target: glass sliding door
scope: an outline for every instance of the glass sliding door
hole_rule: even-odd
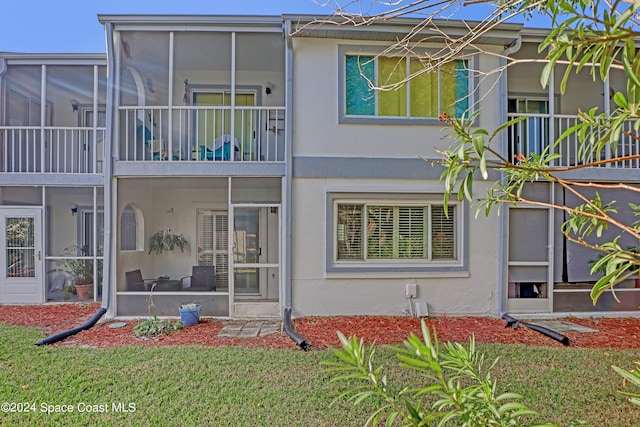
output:
[[[193,105],[200,107],[222,107],[209,109],[198,109],[195,114],[194,135],[195,144],[199,149],[199,160],[255,160],[255,150],[254,146],[256,126],[255,112],[244,107],[255,107],[255,93],[235,93],[235,106],[242,108],[235,111],[233,117],[233,130],[234,144],[230,140],[232,131],[231,109],[231,93],[226,91],[220,92],[205,92],[193,94]]]

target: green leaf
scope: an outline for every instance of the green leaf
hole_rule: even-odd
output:
[[[542,72],[541,74],[540,81],[544,89],[545,88],[546,88],[550,80],[550,78],[553,72],[555,64],[554,62],[548,62],[544,67]]]
[[[472,138],[472,141],[475,151],[479,157],[485,156],[484,155],[484,140],[483,136],[479,135]]]
[[[488,179],[488,175],[486,162],[486,158],[484,154],[483,152],[482,158],[481,156],[479,166],[483,179],[487,180]]]
[[[613,99],[616,104],[617,105],[622,108],[626,109],[630,108],[625,97],[621,92],[616,92],[613,98]]]

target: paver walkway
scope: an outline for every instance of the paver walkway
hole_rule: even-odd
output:
[[[573,323],[572,322],[555,320],[530,320],[529,323],[540,325],[560,333],[573,332],[578,332],[587,333],[598,332],[597,330]]]
[[[226,337],[245,338],[256,337],[279,333],[281,330],[281,322],[277,320],[250,320],[248,321],[232,321],[226,324],[223,327],[218,334],[218,337]]]

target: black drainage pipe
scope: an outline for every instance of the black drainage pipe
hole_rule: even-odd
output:
[[[102,306],[90,319],[83,324],[75,328],[65,331],[59,333],[45,338],[41,340],[36,343],[37,346],[52,344],[56,342],[60,341],[68,337],[76,334],[82,331],[90,328],[95,325],[100,318],[106,313],[107,309]]]
[[[306,352],[310,350],[311,344],[308,342],[294,330],[291,324],[291,307],[285,307],[284,312],[284,319],[283,326],[284,324],[284,329],[287,334],[300,348]]]
[[[512,327],[516,330],[520,324],[527,327],[548,337],[560,342],[565,346],[570,344],[570,339],[567,337],[557,332],[545,327],[538,325],[518,320],[505,313],[502,316],[503,319],[507,321],[505,328]]]

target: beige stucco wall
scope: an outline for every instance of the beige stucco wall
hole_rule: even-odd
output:
[[[434,147],[447,148],[451,142],[443,131],[444,125],[438,122],[430,125],[346,124],[338,124],[339,83],[338,75],[339,45],[348,44],[361,47],[364,43],[356,41],[309,39],[294,39],[294,81],[293,94],[294,98],[293,149],[293,156],[358,156],[390,158],[415,158],[419,156],[434,158],[441,157],[434,151]],[[486,73],[498,66],[498,58],[490,55],[481,55],[476,62],[483,75],[478,77],[479,89],[475,97],[486,112],[480,115],[480,126],[490,128],[497,126],[499,118],[495,106],[499,104],[499,95],[496,85],[497,73]],[[495,51],[500,49],[486,47]],[[375,47],[379,45],[369,43]]]
[[[327,196],[336,189],[357,194],[371,192],[384,193],[407,192],[412,194],[442,192],[442,186],[437,179],[412,180],[408,179],[300,178],[294,176],[292,187],[292,255],[292,307],[295,316],[323,315],[364,314],[402,315],[408,307],[404,289],[407,283],[417,283],[417,300],[426,301],[430,313],[454,315],[497,315],[499,311],[499,218],[481,215],[475,220],[475,207],[468,208],[468,229],[462,229],[462,244],[468,255],[467,268],[462,271],[440,271],[365,273],[336,273],[327,268],[327,244],[331,245],[332,234],[327,229]],[[350,157],[416,159],[420,156],[428,158],[441,158],[433,148],[447,148],[451,143],[443,124],[403,125],[382,124],[376,125],[338,124],[338,57],[340,44],[364,45],[361,41],[294,39],[294,95],[293,158]],[[501,118],[496,107],[500,101],[496,74],[488,72],[498,66],[498,57],[482,54],[475,62],[485,76],[477,76],[478,90],[476,97],[484,111],[480,115],[480,126],[491,129],[499,125]],[[503,47],[486,47],[499,53]],[[478,182],[476,189],[481,192],[484,185]],[[425,175],[432,174],[425,162]]]
[[[458,272],[440,272],[406,273],[339,273],[327,272],[326,245],[331,245],[331,235],[327,236],[324,225],[331,219],[326,217],[327,194],[338,184],[345,186],[343,181],[323,179],[295,179],[293,185],[293,197],[294,203],[292,215],[293,254],[292,281],[292,307],[296,316],[349,314],[356,315],[371,314],[402,315],[408,304],[404,294],[406,282],[418,284],[417,300],[427,301],[429,312],[450,315],[472,314],[477,315],[498,315],[499,245],[498,226],[500,219],[495,216],[486,217],[482,214],[475,218],[475,207],[469,208],[468,230],[462,237],[462,244],[468,251],[468,269]],[[434,181],[422,181],[378,180],[365,182],[371,189],[392,188],[396,187],[418,191],[427,191],[440,185]],[[363,182],[354,183],[354,190],[361,190]]]

